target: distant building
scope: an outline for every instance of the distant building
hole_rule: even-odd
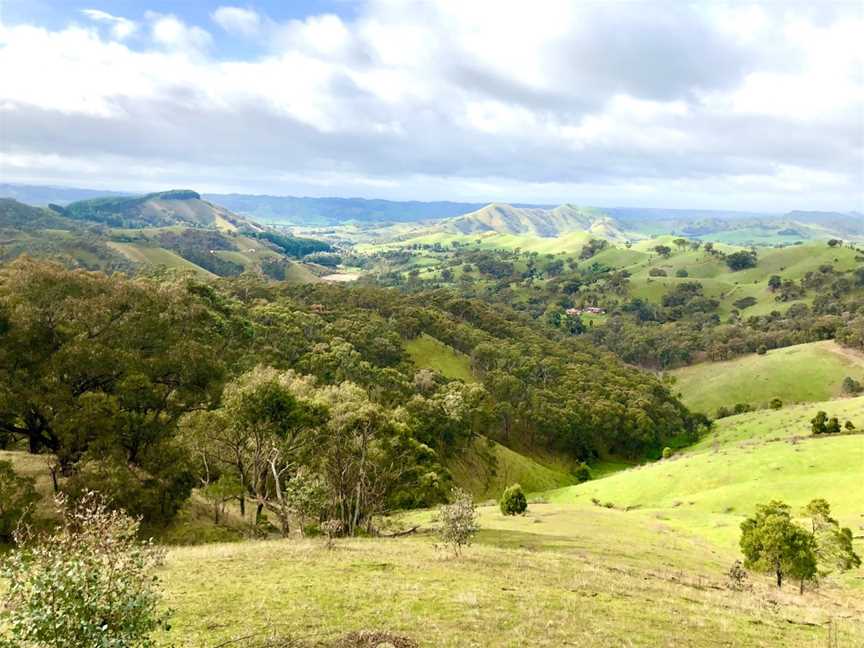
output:
[[[579,316],[584,314],[601,315],[606,313],[605,309],[598,307],[592,306],[588,306],[583,308],[570,308],[565,311],[568,316]]]

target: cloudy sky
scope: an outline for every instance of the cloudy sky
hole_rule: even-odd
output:
[[[864,2],[775,2],[760,4],[673,1],[483,0],[264,1],[234,6],[200,1],[124,0],[0,0],[0,181],[136,190],[188,187],[202,191],[434,200],[558,202],[613,206],[657,206],[779,211],[790,209],[864,210]]]

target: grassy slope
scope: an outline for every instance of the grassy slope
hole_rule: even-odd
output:
[[[211,645],[267,630],[302,639],[326,640],[357,629],[387,630],[412,637],[423,646],[691,646],[823,646],[825,639],[825,621],[841,617],[840,645],[849,645],[864,632],[864,606],[831,587],[800,597],[787,588],[779,593],[758,577],[753,592],[737,593],[724,589],[723,573],[736,554],[633,512],[533,503],[526,517],[504,518],[494,506],[480,508],[481,531],[475,544],[458,559],[435,547],[435,537],[421,536],[387,540],[361,539],[338,541],[332,552],[316,539],[227,544],[171,549],[163,574],[171,605],[177,610],[168,640],[179,648]]]
[[[618,473],[605,479],[553,492],[547,496],[554,502],[588,504],[593,497],[621,508],[636,507],[642,510],[632,512],[666,521],[683,530],[695,533],[721,546],[735,547],[739,536],[738,526],[745,515],[752,513],[756,504],[779,498],[798,508],[814,498],[822,497],[828,500],[836,517],[860,536],[864,525],[864,499],[861,488],[864,478],[864,434],[814,438],[809,435],[809,420],[821,409],[864,428],[864,397],[852,399],[800,405],[776,411],[763,411],[722,419],[716,423],[716,432],[678,457]]]
[[[405,342],[406,350],[416,365],[421,368],[433,369],[448,378],[462,380],[466,382],[476,382],[470,368],[470,361],[467,356],[456,351],[449,346],[426,334]]]
[[[767,285],[770,275],[778,274],[785,279],[799,280],[808,272],[815,271],[822,265],[831,265],[838,271],[846,271],[856,267],[855,250],[848,248],[832,248],[821,242],[782,248],[759,248],[759,264],[754,268],[733,273],[724,263],[701,250],[678,251],[672,242],[673,237],[659,237],[636,243],[630,252],[643,252],[647,257],[641,260],[630,258],[615,267],[626,267],[631,274],[631,294],[658,303],[663,295],[680,283],[686,281],[699,281],[704,287],[705,294],[720,301],[719,315],[725,319],[735,307],[734,302],[748,296],[756,298],[759,303],[743,311],[743,316],[762,315],[775,310],[783,312],[794,303],[810,303],[814,297],[812,293],[802,300],[782,303],[775,300]],[[647,255],[658,244],[669,245],[674,250],[670,258],[661,258],[655,254]],[[649,272],[653,267],[667,271],[667,277],[650,277]],[[740,248],[717,244],[716,248],[727,253]],[[677,278],[674,273],[682,268],[688,271],[688,278]]]
[[[471,493],[477,500],[497,499],[508,485],[519,483],[527,493],[545,491],[573,484],[575,481],[566,469],[557,465],[553,467],[545,464],[553,463],[540,458],[540,460],[518,453],[500,444],[482,439],[478,439],[473,446],[462,456],[450,462],[448,467],[457,484]],[[491,462],[486,457],[494,458]]]
[[[675,388],[681,392],[685,404],[692,409],[714,415],[720,406],[731,406],[737,403],[748,403],[755,407],[764,407],[773,398],[778,397],[786,403],[818,401],[827,400],[841,395],[841,384],[846,375],[864,381],[864,357],[841,347],[831,340],[772,350],[762,356],[754,354],[740,357],[730,361],[698,364],[670,372],[676,379]]]
[[[130,243],[109,242],[109,246],[128,257],[132,261],[184,271],[193,271],[204,277],[210,278],[216,275],[164,248]]]

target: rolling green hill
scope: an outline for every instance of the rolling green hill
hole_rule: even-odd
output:
[[[729,361],[702,363],[668,372],[676,379],[675,388],[681,392],[684,403],[690,408],[713,416],[719,407],[745,403],[755,408],[767,407],[770,399],[779,398],[786,404],[827,400],[842,395],[841,384],[847,375],[864,382],[864,357],[831,341],[823,341],[770,350],[764,355],[752,354]]]
[[[551,502],[591,504],[592,498],[620,509],[638,509],[640,515],[647,515],[721,545],[734,548],[739,536],[738,525],[745,515],[752,513],[756,504],[780,498],[799,508],[814,498],[826,498],[836,517],[860,537],[864,528],[864,501],[861,496],[861,485],[864,481],[864,433],[813,438],[810,433],[810,420],[819,409],[864,428],[864,397],[799,405],[776,411],[760,411],[717,420],[715,431],[695,446],[672,458],[621,472],[604,479],[552,492],[546,495]]]

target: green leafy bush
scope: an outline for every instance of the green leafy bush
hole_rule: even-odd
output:
[[[110,510],[97,493],[86,493],[75,505],[69,505],[64,497],[57,498],[62,521],[52,534],[44,538],[34,537],[26,532],[15,535],[20,547],[4,558],[0,572],[8,584],[0,619],[0,648],[39,648],[55,646],[106,648],[150,648],[156,645],[150,635],[160,629],[168,629],[168,612],[163,610],[155,570],[163,561],[163,552],[148,542],[142,543],[137,538],[139,523],[121,511]]]
[[[513,484],[505,489],[499,502],[501,511],[505,515],[515,515],[525,513],[527,509],[527,500],[520,484]]]
[[[573,471],[573,474],[576,479],[578,483],[583,483],[589,481],[592,477],[590,469],[588,465],[583,462]]]
[[[664,447],[664,448],[662,452],[662,458],[664,459],[668,459],[672,457],[673,453],[672,449],[669,447]]]

